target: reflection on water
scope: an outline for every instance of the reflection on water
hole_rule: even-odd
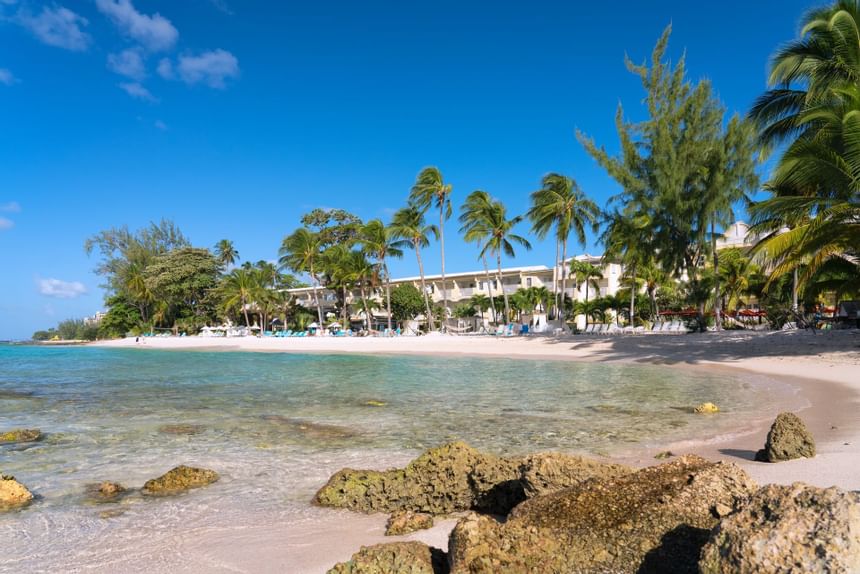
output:
[[[263,517],[299,524],[318,515],[306,502],[332,472],[343,466],[376,466],[403,462],[422,449],[458,438],[500,455],[552,449],[586,453],[610,453],[633,445],[720,432],[721,427],[752,411],[760,391],[727,377],[655,367],[493,359],[190,352],[72,348],[0,347],[0,428],[40,428],[47,436],[38,443],[0,446],[0,471],[15,475],[40,496],[33,506],[20,513],[0,515],[0,536],[4,540],[0,569],[52,569],[52,565],[110,565],[111,556],[131,557],[145,541],[159,540],[168,545],[170,529],[242,528],[243,523]],[[175,499],[151,501],[131,493],[110,509],[87,502],[89,484],[110,480],[137,489],[146,480],[182,463],[211,467],[224,477],[217,485]],[[690,405],[712,400],[731,416],[705,417],[690,414]]]

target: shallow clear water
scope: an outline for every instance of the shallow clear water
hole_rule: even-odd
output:
[[[252,523],[304,524],[318,519],[322,511],[307,504],[313,493],[337,468],[400,464],[424,448],[457,439],[503,455],[551,449],[583,453],[611,454],[639,444],[654,445],[682,438],[717,434],[760,408],[762,391],[726,376],[649,366],[495,359],[241,353],[0,346],[0,429],[37,426],[48,436],[30,445],[0,445],[0,472],[15,475],[40,497],[25,511],[0,514],[0,571],[114,570],[171,571],[175,530],[202,533],[220,529],[239,530]],[[220,471],[223,479],[212,487],[170,500],[147,500],[133,496],[114,506],[86,502],[85,485],[107,479],[137,488],[146,480],[184,462]],[[731,417],[702,417],[691,414],[688,407],[707,400],[718,403]],[[145,563],[136,563],[137,552],[148,557]],[[117,509],[116,516],[102,516],[107,509]]]

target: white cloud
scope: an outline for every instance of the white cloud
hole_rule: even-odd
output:
[[[185,55],[178,58],[175,68],[168,59],[164,59],[159,63],[158,71],[161,76],[167,79],[177,76],[188,85],[202,83],[210,87],[222,89],[226,86],[225,81],[230,78],[237,78],[240,72],[237,58],[229,52],[221,49],[204,52],[197,56]]]
[[[10,70],[4,68],[0,68],[0,83],[5,85],[10,86],[20,81],[14,76]]]
[[[13,201],[4,204],[0,204],[0,211],[5,212],[9,212],[16,213],[21,211],[21,206],[17,202]]]
[[[13,221],[9,219],[4,217],[0,217],[0,231],[11,229],[14,225]]]
[[[28,10],[22,9],[18,11],[15,21],[26,28],[45,44],[74,51],[85,51],[90,43],[90,36],[83,31],[82,27],[88,25],[87,19],[62,6],[55,5],[51,7],[45,6],[38,15],[34,15]]]
[[[107,56],[107,65],[110,70],[116,73],[135,80],[142,80],[146,75],[145,62],[140,50],[135,48],[131,48],[118,53],[112,53]]]
[[[210,0],[211,4],[217,9],[222,12],[228,15],[234,15],[234,12],[230,8],[225,0]]]
[[[158,129],[162,131],[166,131],[168,130],[168,126],[161,120],[157,120],[154,122],[154,126]]]
[[[169,20],[157,13],[150,16],[137,11],[130,0],[96,0],[96,5],[99,11],[106,15],[124,34],[140,43],[150,51],[162,51],[171,49],[175,44],[179,35],[178,31]]]
[[[118,84],[119,87],[132,97],[138,99],[151,102],[158,102],[157,98],[151,94],[147,88],[139,83],[135,82],[126,82]]]
[[[78,297],[84,294],[86,294],[87,290],[83,283],[76,281],[69,282],[57,279],[52,278],[48,279],[42,279],[38,280],[38,289],[41,294],[45,296],[63,299],[69,299]]]

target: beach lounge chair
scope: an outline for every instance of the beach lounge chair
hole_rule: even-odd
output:
[[[583,334],[587,335],[591,335],[594,334],[595,329],[596,325],[594,323],[590,323],[592,324],[587,325],[584,331],[583,330]]]

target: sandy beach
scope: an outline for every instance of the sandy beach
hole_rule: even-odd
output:
[[[730,371],[735,377],[776,382],[793,392],[798,411],[817,439],[817,457],[774,464],[753,462],[754,451],[762,447],[771,419],[738,421],[737,433],[632,451],[621,460],[640,467],[655,464],[654,455],[658,450],[670,450],[677,455],[692,452],[717,460],[726,460],[741,465],[757,482],[789,484],[798,481],[824,487],[833,485],[852,490],[860,490],[860,416],[856,407],[860,391],[860,332],[855,331],[803,332],[731,332],[668,336],[654,335],[607,337],[515,337],[506,339],[448,336],[403,337],[390,339],[314,337],[290,339],[268,338],[149,338],[139,343],[133,338],[95,343],[99,346],[152,349],[318,353],[417,354],[440,356],[458,355],[576,361],[596,361],[658,364],[680,369],[700,369]],[[365,516],[331,510],[331,521],[303,529],[287,529],[253,533],[253,544],[233,546],[228,553],[215,535],[210,539],[188,541],[185,551],[222,571],[274,571],[285,566],[295,572],[319,572],[348,557],[362,545],[393,540],[383,536],[386,515]],[[400,539],[418,539],[443,548],[454,520],[440,521],[435,528]]]

